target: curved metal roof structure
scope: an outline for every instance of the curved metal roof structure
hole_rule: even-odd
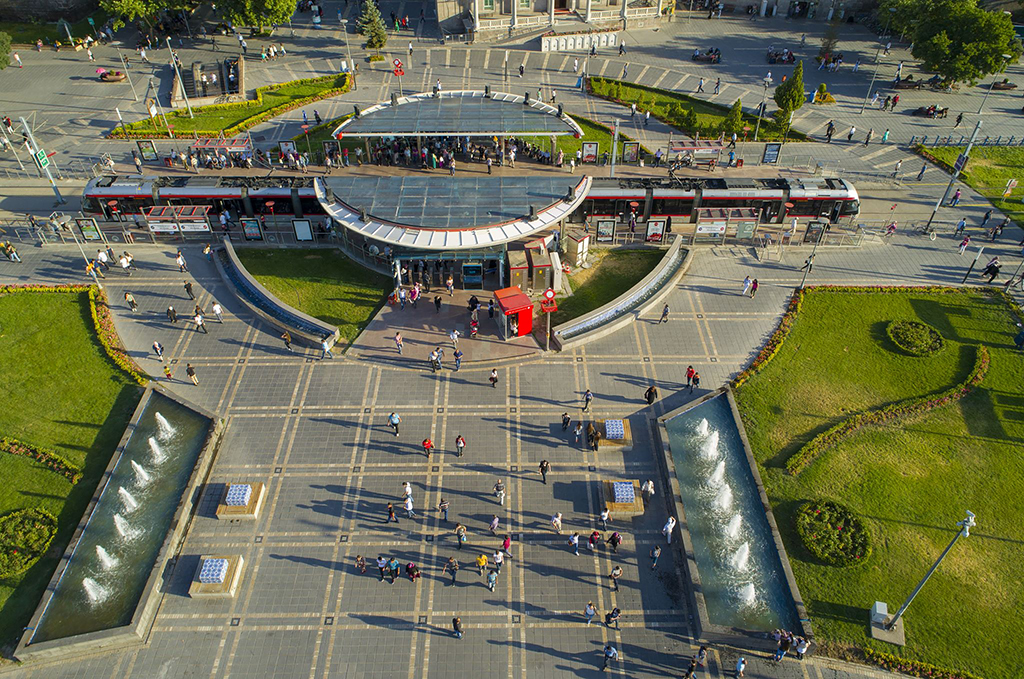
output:
[[[455,136],[486,137],[506,135],[573,135],[580,137],[583,133],[579,125],[568,115],[559,116],[557,108],[532,98],[506,93],[465,90],[438,93],[421,93],[395,98],[394,102],[382,102],[361,110],[358,117],[352,116],[341,123],[333,132],[333,137]]]

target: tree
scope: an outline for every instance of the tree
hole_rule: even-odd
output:
[[[132,22],[140,19],[146,23],[151,34],[153,29],[155,16],[169,4],[161,0],[99,0],[100,7],[109,14],[116,17],[115,27],[119,27],[128,22]]]
[[[743,125],[741,100],[737,99],[724,119],[721,126],[723,131],[727,134],[739,133]]]
[[[261,33],[266,26],[288,23],[295,10],[295,0],[227,0],[225,7],[225,16],[234,23],[246,26],[257,27]]]
[[[820,59],[825,59],[835,51],[839,41],[841,26],[841,22],[838,12],[828,24],[822,40],[818,55]]]
[[[385,26],[379,10],[376,4],[373,0],[365,0],[362,13],[357,23],[359,33],[367,37],[366,47],[378,50],[384,47],[388,38]]]
[[[793,113],[803,105],[805,98],[803,79],[803,62],[799,61],[794,70],[793,75],[778,85],[772,97],[780,109],[775,116],[781,125],[788,125]]]
[[[4,69],[10,64],[11,42],[11,37],[8,33],[0,31],[0,70]]]
[[[913,56],[921,60],[925,68],[936,72],[949,82],[965,81],[974,83],[987,75],[1002,72],[1007,64],[1004,53],[1014,62],[1021,56],[1021,44],[1014,31],[1011,18],[1001,12],[990,12],[977,7],[977,0],[919,0],[918,19],[913,31]]]

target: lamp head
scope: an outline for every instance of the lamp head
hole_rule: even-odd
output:
[[[966,511],[966,518],[956,524],[962,528],[962,537],[968,537],[970,529],[976,525],[975,514],[970,511]]]

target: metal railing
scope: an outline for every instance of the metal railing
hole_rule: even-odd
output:
[[[918,145],[935,147],[942,146],[966,146],[970,136],[949,134],[950,135],[936,135],[932,138],[928,135],[911,137],[910,146]],[[986,136],[982,139],[975,141],[975,146],[1024,146],[1024,136],[1018,138],[1014,135],[1007,136],[1000,135],[996,136]]]

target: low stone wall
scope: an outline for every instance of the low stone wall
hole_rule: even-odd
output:
[[[606,48],[618,48],[620,39],[618,31],[609,31],[605,32],[599,32],[545,36],[541,37],[541,52],[564,51],[579,51],[588,52],[593,46],[599,49]]]
[[[320,347],[322,340],[327,337],[328,346],[334,346],[340,335],[338,328],[310,316],[283,303],[252,277],[238,259],[230,239],[225,239],[222,248],[218,248],[214,261],[223,281],[235,294],[238,299],[254,313],[275,327],[289,332],[297,343],[301,340],[314,347]]]
[[[659,264],[638,283],[616,299],[601,307],[575,319],[561,324],[551,330],[551,341],[558,351],[572,348],[605,336],[633,322],[649,309],[661,302],[688,268],[692,259],[692,252],[682,247],[683,239],[676,236]],[[653,288],[655,293],[649,295]]]

